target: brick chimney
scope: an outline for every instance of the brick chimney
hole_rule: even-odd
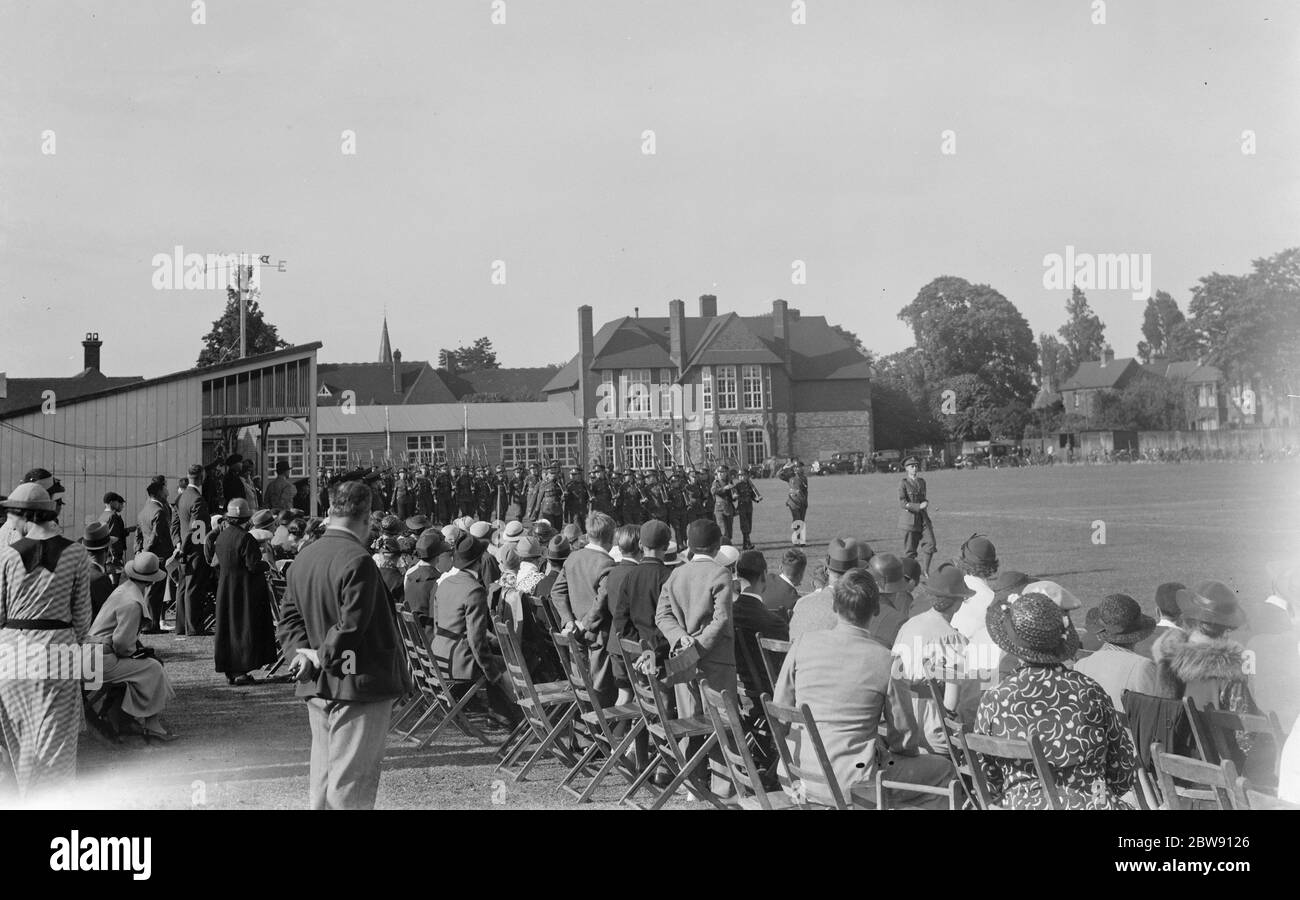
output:
[[[680,373],[684,363],[684,348],[685,312],[684,302],[679,299],[673,299],[669,305],[669,321],[670,357]]]
[[[715,295],[706,294],[700,296],[699,301],[700,316],[703,318],[713,318],[717,316],[717,299]]]
[[[773,334],[774,340],[777,345],[777,352],[782,358],[788,370],[791,360],[789,341],[789,310],[787,302],[782,299],[775,299],[773,303],[772,311],[773,319]]]
[[[1114,360],[1114,350],[1107,344],[1102,350],[1100,363],[1100,367],[1104,368],[1111,362]]]
[[[99,340],[97,333],[87,333],[82,343],[84,350],[84,362],[83,369],[100,371],[100,364],[102,341]]]
[[[392,366],[393,388],[394,393],[400,396],[403,394],[403,383],[401,368],[402,355],[400,350],[394,350],[392,353]]]
[[[578,393],[581,399],[581,416],[584,420],[596,417],[596,390],[598,377],[590,371],[594,360],[594,332],[592,307],[588,305],[578,307],[579,347],[578,372]]]

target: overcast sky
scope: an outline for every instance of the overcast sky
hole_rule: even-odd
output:
[[[721,310],[764,313],[776,297],[856,331],[873,351],[895,352],[913,341],[896,314],[932,278],[949,274],[992,285],[1018,306],[1036,332],[1059,327],[1067,293],[1043,288],[1044,256],[1051,253],[1151,253],[1154,284],[1186,305],[1191,285],[1209,271],[1246,272],[1251,259],[1300,243],[1300,3],[1109,0],[1100,26],[1091,0],[948,2],[807,0],[806,25],[793,25],[790,0],[505,1],[506,25],[493,25],[491,1],[274,3],[208,0],[205,25],[194,25],[188,1],[0,2],[0,369],[12,376],[69,375],[80,369],[83,332],[99,331],[107,374],[158,375],[192,366],[225,292],[153,290],[155,253],[257,251],[288,262],[263,278],[263,309],[290,342],[323,341],[322,361],[373,361],[386,307],[395,348],[415,360],[488,334],[505,366],[564,362],[576,352],[576,306],[591,303],[598,323],[633,311],[664,316],[669,300],[716,292]],[[1133,355],[1144,307],[1127,289],[1088,292],[1119,355]],[[806,263],[807,284],[791,284],[792,261]],[[493,260],[505,261],[506,285],[491,284]],[[356,132],[356,155],[341,153],[343,130]],[[955,132],[956,154],[943,154],[943,132]],[[45,131],[54,131],[55,154],[41,153]],[[1242,154],[1246,130],[1255,132],[1256,153]],[[644,131],[654,131],[655,154],[642,153]]]

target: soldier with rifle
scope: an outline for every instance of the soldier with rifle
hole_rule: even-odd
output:
[[[461,517],[468,516],[473,517],[475,513],[475,502],[474,479],[469,465],[466,464],[455,469],[453,481],[457,510],[457,515]]]
[[[754,503],[762,501],[762,497],[750,478],[748,470],[742,467],[737,470],[737,479],[733,487],[733,498],[740,524],[742,535],[742,550],[754,549],[750,538],[752,528]]]
[[[668,481],[666,490],[667,502],[668,522],[673,530],[679,548],[685,546],[686,533],[689,522],[689,511],[693,501],[690,483],[683,466],[677,465]]]
[[[565,486],[564,499],[565,509],[564,524],[576,524],[585,529],[585,522],[588,510],[589,496],[587,484],[582,475],[581,467],[574,465],[570,471],[570,478]]]
[[[658,520],[667,524],[668,518],[668,504],[669,500],[667,491],[659,478],[660,470],[653,468],[646,470],[646,485],[641,489],[642,507],[647,520]]]
[[[608,477],[605,463],[597,463],[594,468],[588,484],[589,501],[591,510],[613,516],[614,512],[614,490]],[[585,527],[585,520],[578,524]]]
[[[480,465],[474,480],[475,512],[476,518],[483,521],[490,521],[494,518],[493,509],[496,493],[493,477],[486,465]]]
[[[521,521],[526,510],[528,486],[525,469],[522,465],[516,465],[513,470],[515,475],[508,481],[506,521]]]
[[[731,544],[733,540],[734,517],[736,512],[729,469],[725,463],[719,463],[715,471],[715,478],[711,488],[711,492],[714,502],[713,512],[715,520],[722,533],[723,539],[727,544]]]
[[[433,483],[429,476],[427,465],[421,465],[417,470],[414,482],[417,514],[432,518],[435,511],[434,500]]]
[[[434,522],[439,525],[446,525],[454,519],[453,497],[454,485],[445,461],[438,465],[436,474],[433,481],[435,508]]]

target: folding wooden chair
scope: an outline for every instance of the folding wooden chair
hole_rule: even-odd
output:
[[[1276,714],[1271,712],[1254,714],[1240,713],[1210,707],[1198,712],[1219,759],[1232,759],[1245,758],[1236,741],[1236,734],[1242,732],[1258,735],[1266,735],[1271,739],[1273,747],[1273,762],[1269,779],[1254,772],[1249,777],[1259,782],[1276,785],[1280,772],[1281,754],[1286,738]]]
[[[791,646],[791,642],[759,636],[758,641],[763,666],[773,690],[782,666]]]
[[[803,806],[846,810],[851,808],[845,799],[809,707],[804,703],[797,708],[777,704],[767,694],[760,698],[774,737],[781,764],[780,783],[784,791],[793,795]],[[829,798],[830,803],[809,799],[808,784],[817,786],[819,795]],[[796,739],[801,749],[799,764],[794,761],[790,746]]]
[[[1156,742],[1151,746],[1151,755],[1162,794],[1167,808],[1173,810],[1196,809],[1191,801],[1200,799],[1204,796],[1212,800],[1220,810],[1237,809],[1237,770],[1231,760],[1223,760],[1216,764],[1164,752],[1163,744]],[[1190,791],[1177,785],[1175,779],[1200,786],[1201,791]]]
[[[980,809],[1002,809],[995,801],[993,793],[984,775],[981,763],[981,756],[1028,761],[1032,765],[1050,809],[1059,810],[1064,808],[1052,771],[1046,762],[1039,738],[1031,733],[1026,740],[994,738],[986,735],[972,733],[964,735],[965,746],[972,756],[970,766],[979,800]]]
[[[515,696],[524,718],[502,748],[504,752],[495,770],[514,781],[523,781],[534,767],[546,756],[554,757],[568,767],[576,766],[577,760],[558,739],[578,713],[579,709],[572,687],[566,684],[563,690],[541,692],[531,678],[511,629],[499,621],[493,625],[505,660],[506,667]],[[530,748],[534,751],[521,765],[516,766],[517,760]]]
[[[1145,767],[1139,764],[1136,773],[1136,783],[1133,789],[1139,808],[1145,810],[1154,810],[1160,808],[1160,800],[1150,776]],[[1127,716],[1124,712],[1116,710],[1116,715],[1121,725],[1127,733],[1136,751],[1137,742]]]
[[[735,693],[714,691],[704,679],[700,684],[702,703],[711,722],[725,761],[728,773],[736,791],[736,797],[726,805],[747,809],[785,809],[800,808],[798,801],[783,790],[769,791],[764,783],[765,772],[756,765],[749,748],[739,703]]]
[[[432,654],[426,636],[409,607],[404,602],[397,607],[400,634],[410,662],[417,695],[413,703],[403,708],[395,725],[406,721],[414,711],[419,711],[419,716],[413,725],[400,735],[400,740],[409,740],[432,717],[437,716],[436,725],[430,733],[417,743],[419,750],[427,747],[448,724],[453,724],[464,734],[475,738],[485,745],[491,746],[492,742],[470,722],[464,712],[471,699],[488,684],[486,676],[482,675],[475,679],[458,699],[452,691],[452,682],[444,677]]]
[[[1300,804],[1282,800],[1270,794],[1256,790],[1250,784],[1246,778],[1238,775],[1237,786],[1237,808],[1254,810],[1265,809],[1300,810]]]
[[[571,794],[581,803],[586,802],[608,774],[616,768],[629,784],[635,782],[638,774],[624,756],[646,725],[636,703],[603,707],[598,702],[585,647],[577,643],[571,635],[555,632],[551,635],[558,648],[579,708],[579,715],[574,721],[590,744],[588,749],[560,783],[559,788]],[[585,772],[603,755],[604,762],[582,791],[574,790],[569,784],[581,773]],[[620,738],[615,727],[624,723],[625,732]]]
[[[1171,734],[1175,739],[1186,742],[1187,750],[1201,760],[1215,764],[1219,763],[1219,756],[1208,728],[1193,699],[1187,696],[1181,699],[1162,698],[1127,690],[1123,694],[1123,720],[1127,725],[1142,765],[1139,769],[1139,799],[1152,809],[1160,809],[1164,804],[1162,793],[1149,752],[1150,745],[1143,747],[1138,745],[1136,735],[1142,730],[1136,718],[1144,710],[1165,708],[1173,711],[1167,714],[1180,713],[1186,724],[1187,732],[1176,731]],[[1215,800],[1213,792],[1191,793],[1192,799]]]
[[[974,777],[960,722],[951,720],[944,714],[944,682],[929,678],[927,681],[932,700],[939,711],[939,717],[947,748],[947,753],[958,776],[954,782],[959,784],[962,798],[958,808],[965,809],[979,809],[979,798],[974,786]]]
[[[269,601],[271,610],[272,622],[277,634],[280,617],[280,608],[287,586],[286,578],[277,572],[269,570],[266,574]],[[286,658],[283,648],[279,648],[276,660],[266,667],[266,678],[272,678],[286,664]]]
[[[685,782],[707,763],[708,754],[718,741],[711,722],[704,715],[681,718],[670,715],[664,687],[657,677],[648,676],[632,665],[642,652],[638,642],[622,639],[620,643],[633,693],[642,716],[655,754],[651,762],[618,802],[640,808],[632,799],[648,782],[661,765],[674,776],[662,790],[648,809],[660,809]],[[696,777],[690,790],[719,808],[727,808],[725,803]],[[688,758],[681,743],[693,738],[704,738],[702,745]]]

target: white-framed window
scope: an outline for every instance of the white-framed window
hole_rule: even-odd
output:
[[[744,404],[745,409],[764,409],[763,370],[762,365],[750,364],[742,367],[742,384]]]
[[[348,457],[348,437],[318,437],[318,466],[338,470],[347,468],[349,464]]]
[[[701,368],[702,392],[702,410],[708,412],[714,410],[713,383],[712,372],[711,368],[706,366]]]
[[[714,433],[712,429],[706,429],[703,433],[703,440],[704,454],[706,463],[710,463],[714,453]]]
[[[624,435],[625,454],[631,467],[638,469],[648,468],[654,465],[655,443],[653,434],[649,432],[629,432]]]
[[[651,411],[651,369],[628,369],[621,372],[620,393],[623,400],[622,416],[627,417],[648,417]]]
[[[677,459],[677,454],[676,449],[677,445],[676,436],[671,432],[664,432],[662,435],[662,449],[661,458],[665,460],[667,464],[675,463]]]
[[[1073,405],[1075,409],[1078,409],[1080,405],[1080,395],[1077,391],[1073,393]]]
[[[740,459],[740,432],[735,429],[722,429],[719,436],[720,440],[720,459],[731,466]]]
[[[501,436],[501,462],[508,470],[517,465],[527,465],[534,462],[541,463],[541,447],[540,432],[503,432]]]
[[[570,431],[546,431],[540,432],[540,447],[543,460],[557,461],[564,465],[570,465],[579,462],[579,433],[575,430]]]
[[[614,381],[614,372],[610,370],[602,370],[600,374],[600,383],[597,389],[596,418],[615,418],[618,414],[618,399],[616,395]]]
[[[673,375],[671,369],[658,369],[658,381],[656,387],[656,397],[658,404],[658,409],[654,414],[659,417],[672,417],[675,413],[673,399]]]
[[[737,409],[737,375],[735,366],[717,366],[715,373],[718,409]]]
[[[438,464],[446,461],[446,435],[438,435],[426,434],[424,435],[408,435],[406,441],[407,460],[411,464]]]
[[[746,429],[745,440],[745,464],[750,465],[762,465],[768,456],[766,446],[766,431],[761,428]]]
[[[616,435],[612,433],[607,433],[603,435],[602,448],[602,460],[607,467],[613,467],[616,463]]]
[[[1217,406],[1215,392],[1213,383],[1201,383],[1198,388],[1198,406],[1202,408],[1213,408]]]
[[[307,476],[304,457],[305,439],[301,437],[274,437],[267,440],[267,463],[268,471],[274,472],[277,464],[282,460],[288,463],[290,468],[289,477],[303,477]],[[321,465],[329,465],[322,461]]]

